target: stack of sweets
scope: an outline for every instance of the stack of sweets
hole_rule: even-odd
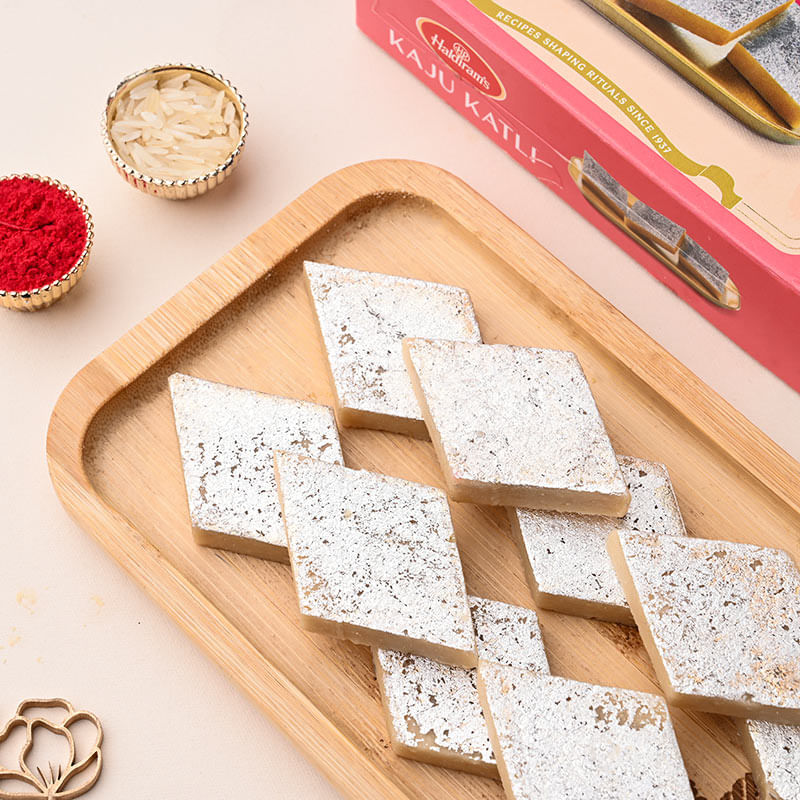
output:
[[[797,740],[800,711],[800,574],[783,551],[689,538],[664,465],[615,453],[577,357],[568,352],[482,343],[468,294],[456,288],[307,262],[308,287],[327,352],[340,425],[376,427],[418,435],[423,424],[433,444],[451,500],[506,506],[528,564],[533,595],[541,607],[638,625],[665,697],[552,677],[535,611],[468,595],[446,493],[437,488],[344,466],[332,410],[176,375],[171,382],[192,521],[201,542],[291,562],[302,627],[372,647],[392,746],[400,756],[501,778],[509,800],[635,797],[640,800],[693,797],[666,703],[744,718],[742,736],[764,791],[797,800],[794,756],[783,745]],[[642,226],[664,227],[638,207]]]
[[[631,0],[632,3],[712,43],[725,46],[735,43],[728,53],[728,60],[792,129],[800,127],[800,9],[794,0],[743,0],[737,3],[726,0]]]
[[[602,209],[621,227],[645,245],[666,264],[683,277],[702,287],[709,297],[726,304],[730,301],[730,295],[738,292],[730,280],[729,272],[706,250],[696,241],[689,236],[685,228],[631,194],[600,164],[586,151],[580,162],[580,186],[585,196]]]

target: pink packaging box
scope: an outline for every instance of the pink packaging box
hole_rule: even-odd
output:
[[[675,29],[668,30],[644,12],[632,15],[621,0],[517,0],[513,10],[487,0],[357,0],[357,24],[369,37],[717,327],[795,389],[800,390],[800,151],[800,133],[790,131],[713,46],[707,49]],[[714,290],[645,237],[637,237],[589,188],[580,175],[586,151],[633,196],[682,226],[729,274],[724,290]],[[648,25],[664,34],[649,51],[618,27],[648,38]],[[662,57],[689,52],[693,59],[673,59],[683,77],[651,52],[665,43]],[[724,75],[723,84],[708,86],[707,76]],[[705,74],[694,62],[712,64]]]

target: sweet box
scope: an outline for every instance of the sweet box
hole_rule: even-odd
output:
[[[714,46],[621,0],[509,0],[509,8],[488,0],[357,0],[357,24],[375,42],[729,337],[795,389],[800,387],[800,132],[782,120],[725,58],[732,45]],[[687,240],[722,270],[723,283],[712,284],[618,214],[581,178],[586,155],[599,164],[628,194],[628,204],[642,203],[685,229]]]

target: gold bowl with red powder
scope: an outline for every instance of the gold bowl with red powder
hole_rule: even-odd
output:
[[[33,174],[14,174],[0,177],[0,188],[5,181],[19,180],[39,182],[59,189],[73,204],[85,223],[85,233],[81,235],[74,248],[74,257],[70,255],[67,263],[57,269],[57,276],[44,275],[35,265],[31,265],[29,281],[17,274],[11,274],[3,262],[4,254],[2,245],[7,243],[0,242],[0,305],[15,310],[35,311],[48,307],[68,293],[79,281],[86,269],[93,240],[93,222],[85,202],[68,186],[52,178]],[[30,229],[20,224],[20,218],[13,221],[0,219],[0,225],[13,235],[31,234],[56,222],[45,222]]]

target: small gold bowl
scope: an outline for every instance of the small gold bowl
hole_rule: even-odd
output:
[[[34,311],[46,308],[66,295],[79,281],[86,269],[93,241],[93,222],[86,203],[68,186],[52,178],[33,174],[15,174],[0,177],[0,182],[17,178],[34,180],[55,186],[67,195],[78,205],[84,216],[86,224],[86,239],[84,247],[74,266],[58,279],[47,285],[18,291],[9,291],[0,289],[0,305],[7,308],[24,311]]]
[[[236,166],[245,142],[248,125],[248,117],[243,99],[236,88],[224,77],[204,67],[186,64],[167,64],[142,70],[123,79],[108,97],[102,120],[102,131],[105,148],[118,172],[128,183],[147,194],[168,199],[189,199],[205,193],[223,182]],[[224,90],[236,108],[240,122],[240,134],[237,144],[224,162],[208,173],[193,178],[181,179],[158,178],[144,174],[123,160],[116,150],[110,134],[110,127],[114,120],[119,102],[128,92],[142,83],[155,77],[167,79],[184,72],[190,72],[193,78],[218,90]]]

